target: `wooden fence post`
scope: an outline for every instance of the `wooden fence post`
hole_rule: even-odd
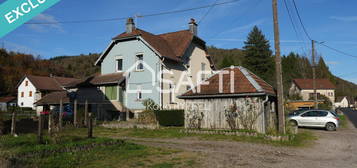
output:
[[[62,128],[63,124],[62,126],[63,122],[62,124],[63,120],[62,118],[63,116],[63,103],[61,98],[60,102],[59,117],[58,128],[60,132],[62,129]]]
[[[89,117],[88,130],[88,138],[92,138],[93,136],[93,124],[92,113],[89,113]]]
[[[77,99],[75,99],[74,102],[74,126],[77,127],[78,127],[78,117],[77,114],[78,116],[77,107]]]
[[[12,118],[11,131],[11,135],[15,136],[16,134],[16,111],[14,106],[12,110],[13,111],[12,114]]]
[[[38,134],[37,139],[38,137],[38,143],[41,144],[43,143],[43,134],[42,130],[43,126],[43,116],[44,115],[40,114],[38,122]]]
[[[88,126],[88,101],[86,98],[85,102],[85,106],[84,119],[84,123],[87,128]]]
[[[48,117],[48,133],[51,137],[52,133],[52,129],[53,125],[52,127],[53,120],[52,122],[53,119],[52,116],[52,112],[53,111],[49,110]]]

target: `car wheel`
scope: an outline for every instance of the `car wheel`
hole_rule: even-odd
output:
[[[290,120],[292,121],[289,121],[290,126],[298,126],[297,122],[294,120]]]
[[[336,125],[333,123],[327,123],[326,126],[326,130],[329,131],[335,131],[336,129]]]

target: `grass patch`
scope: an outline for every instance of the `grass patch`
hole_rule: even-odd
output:
[[[339,119],[339,124],[340,128],[347,128],[348,127],[348,123],[346,122],[348,122],[346,116],[344,115],[340,115],[338,116],[340,120]]]
[[[272,141],[264,139],[264,135],[260,134],[258,137],[246,136],[236,136],[216,134],[195,134],[191,133],[189,134],[180,132],[180,130],[185,129],[182,127],[166,127],[158,129],[126,129],[115,129],[99,127],[94,128],[94,135],[102,137],[119,138],[123,137],[142,138],[155,138],[170,139],[177,138],[175,139],[186,138],[196,138],[204,140],[237,141],[244,142],[259,143],[276,145],[289,146],[304,146],[308,144],[312,141],[316,139],[312,132],[305,130],[301,131],[299,134],[295,135],[294,139],[290,141]],[[75,131],[71,130],[65,134],[72,134],[77,135],[85,132],[85,130],[80,131],[80,128]],[[241,132],[252,132],[250,131],[242,130]]]
[[[182,155],[180,151],[150,147],[103,137],[99,138],[87,139],[82,136],[74,136],[70,135],[64,136],[60,136],[56,138],[45,137],[45,144],[38,144],[35,134],[30,134],[17,137],[7,136],[0,136],[0,158],[16,159],[16,162],[23,164],[21,166],[34,167],[56,167],[60,168],[81,167],[91,167],[95,168],[110,167],[163,167],[168,166],[181,167],[196,156],[186,155]],[[61,151],[61,150],[70,148],[82,149],[78,150]],[[109,143],[111,142],[121,142],[119,143]],[[98,144],[96,146],[92,144]]]

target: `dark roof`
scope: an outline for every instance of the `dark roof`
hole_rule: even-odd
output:
[[[90,81],[90,82],[92,85],[96,85],[113,84],[117,84],[125,79],[124,74],[125,73],[121,72],[119,73],[115,73],[100,75],[93,77]]]
[[[205,81],[210,84],[206,85],[204,84],[200,85],[201,90],[200,93],[197,93],[197,87],[195,87],[195,91],[191,90],[185,93],[178,98],[187,98],[204,96],[205,97],[213,97],[218,95],[221,96],[226,96],[228,97],[238,95],[246,95],[260,93],[262,94],[275,95],[275,92],[272,86],[267,83],[256,75],[245,68],[240,66],[232,68],[226,68],[215,74]],[[223,88],[221,93],[219,87],[220,80],[219,82],[220,74],[224,70],[230,73],[223,73],[222,77],[223,81],[222,80]],[[234,90],[235,91],[231,92],[231,82],[230,78],[231,74],[234,74]]]
[[[151,33],[145,31],[137,28],[130,33],[124,32],[113,38],[113,40],[119,40],[126,39],[135,38],[139,36],[143,38],[152,48],[158,52],[161,56],[174,61],[181,62],[181,58],[190,45],[192,41],[194,41],[201,45],[206,50],[205,42],[201,39],[193,34],[188,30],[184,30],[173,32],[155,35]],[[106,52],[97,60],[96,64],[102,60]]]
[[[303,89],[313,89],[313,79],[293,79],[293,81],[297,86],[298,88]],[[337,88],[335,86],[330,80],[326,79],[316,79],[316,89],[333,89]]]
[[[79,80],[70,83],[65,87],[70,88],[74,88],[84,86],[96,86],[112,84],[118,84],[125,80],[124,74],[123,72],[119,72],[117,73],[113,73],[101,75],[93,75],[89,77]]]
[[[78,81],[79,80],[74,78],[58,77],[53,77],[41,76],[29,75],[25,75],[19,83],[17,87],[22,83],[24,79],[28,78],[29,81],[39,90],[56,91],[60,91],[64,90],[63,87],[64,87],[70,83],[76,81]]]
[[[0,97],[0,102],[6,103],[16,100],[16,97],[8,96],[10,97]]]
[[[60,104],[61,98],[63,104],[67,104],[70,103],[70,99],[67,91],[59,91],[57,92],[53,92],[48,94],[43,97],[38,101],[34,104],[39,105],[55,105]]]

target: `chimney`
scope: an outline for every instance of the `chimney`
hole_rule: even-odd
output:
[[[131,33],[135,30],[135,26],[134,19],[131,17],[130,16],[127,20],[126,27],[126,33]]]
[[[189,23],[189,31],[196,36],[197,36],[197,24],[195,20],[196,19],[191,18],[190,22]]]

